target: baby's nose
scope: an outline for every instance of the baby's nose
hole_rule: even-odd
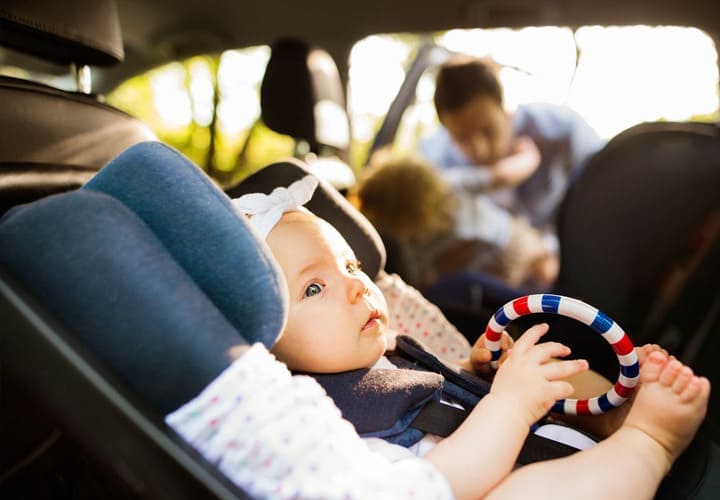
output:
[[[352,304],[362,298],[367,292],[367,286],[361,278],[352,276],[348,278],[348,284],[347,286],[348,298]]]

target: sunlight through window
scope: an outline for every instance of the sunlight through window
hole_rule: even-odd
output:
[[[718,79],[717,54],[711,38],[699,30],[690,28],[637,26],[633,27],[587,27],[579,29],[576,36],[581,56],[574,84],[567,103],[583,115],[601,134],[608,137],[636,123],[662,120],[681,121],[715,113],[718,108]]]
[[[717,52],[711,37],[695,28],[634,26],[628,27],[588,26],[574,31],[563,27],[538,27],[519,29],[490,29],[452,30],[435,36],[435,43],[454,51],[494,59],[506,67],[499,74],[505,90],[506,104],[510,110],[521,103],[546,102],[569,105],[581,114],[602,135],[608,138],[631,126],[644,121],[673,120],[712,120],[718,117],[718,79]],[[362,142],[371,140],[398,89],[411,55],[424,38],[405,34],[368,37],[354,46],[350,61],[350,110],[355,141]],[[424,134],[437,123],[432,101],[435,72],[429,71],[419,80],[415,101],[407,108],[397,140],[409,144],[413,142],[412,135]]]
[[[165,69],[154,74],[151,80],[152,92],[155,109],[164,125],[170,128],[179,128],[188,125],[192,120],[192,107],[189,96],[183,84],[185,73],[180,63],[168,65]]]

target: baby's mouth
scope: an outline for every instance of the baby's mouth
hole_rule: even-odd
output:
[[[369,319],[361,329],[361,333],[378,326],[381,324],[381,315],[377,310],[373,310],[370,315]]]

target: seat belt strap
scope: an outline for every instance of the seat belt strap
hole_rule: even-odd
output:
[[[463,422],[468,415],[469,411],[454,407],[440,402],[440,401],[433,400],[424,405],[424,406],[410,425],[412,427],[427,433],[437,435],[441,437],[448,437]]]
[[[433,400],[425,405],[410,425],[413,428],[442,437],[446,437],[456,430],[469,414],[468,410],[461,409]],[[539,461],[568,456],[580,450],[560,442],[530,432],[526,439],[516,462],[519,466]]]

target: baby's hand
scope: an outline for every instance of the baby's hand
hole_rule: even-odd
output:
[[[573,394],[573,385],[561,379],[588,369],[588,362],[583,360],[556,361],[552,359],[569,355],[571,350],[565,345],[556,342],[536,343],[548,330],[548,324],[540,324],[528,329],[515,343],[512,349],[508,352],[505,360],[496,373],[490,392],[497,400],[505,401],[507,405],[512,405],[527,422],[529,426],[536,422],[550,410],[556,400],[567,398]]]
[[[490,365],[491,357],[491,353],[485,345],[485,334],[483,333],[474,344],[470,353],[470,358],[463,364],[463,368],[473,372],[491,381],[495,372]],[[514,342],[512,338],[507,332],[503,331],[501,338],[501,355],[498,361],[499,365],[503,363],[507,357],[507,353],[512,347]]]

